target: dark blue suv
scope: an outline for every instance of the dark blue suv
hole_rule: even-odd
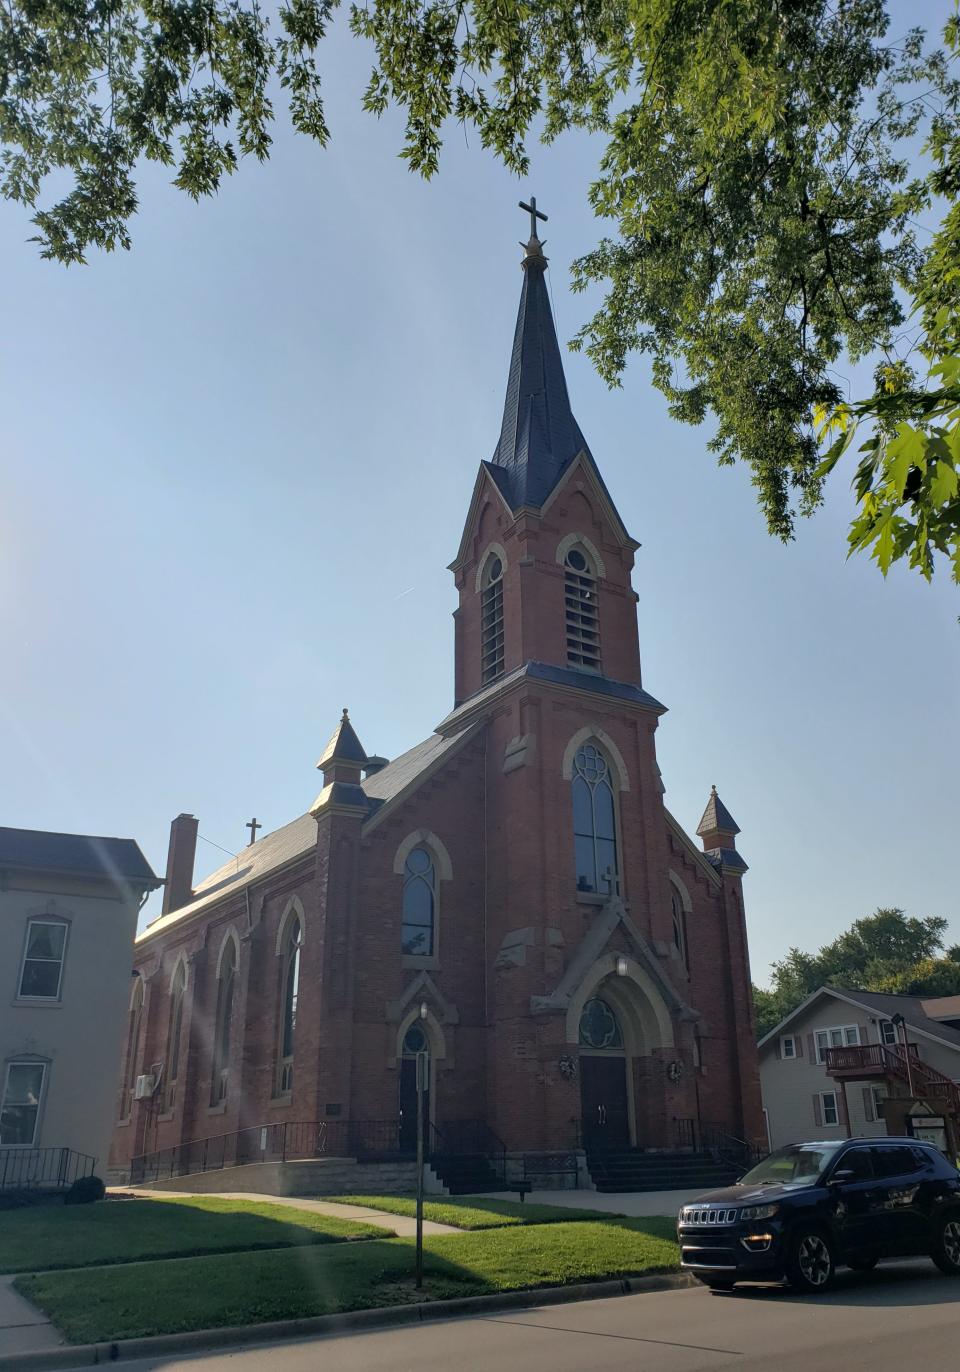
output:
[[[828,1289],[840,1264],[866,1272],[882,1258],[929,1255],[944,1274],[960,1275],[960,1173],[931,1145],[911,1138],[883,1137],[791,1145],[770,1155],[729,1188],[711,1192],[679,1211],[678,1228],[682,1265],[713,1290],[731,1290],[737,1281],[788,1280],[793,1287],[812,1293]]]

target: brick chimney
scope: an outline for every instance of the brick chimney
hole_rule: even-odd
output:
[[[162,915],[176,910],[187,904],[192,899],[195,855],[198,830],[198,819],[190,814],[181,813],[171,823],[162,907]]]

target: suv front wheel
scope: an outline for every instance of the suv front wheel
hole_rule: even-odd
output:
[[[793,1288],[807,1293],[818,1294],[827,1290],[834,1281],[836,1263],[831,1245],[825,1235],[819,1230],[811,1227],[798,1230],[793,1237],[786,1267],[787,1279]]]
[[[960,1213],[954,1213],[944,1218],[939,1227],[937,1240],[931,1253],[934,1263],[946,1275],[960,1275]]]

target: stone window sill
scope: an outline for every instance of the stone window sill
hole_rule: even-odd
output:
[[[171,1110],[158,1114],[157,1119],[157,1123],[161,1123],[168,1122],[174,1118],[175,1110]]]
[[[292,1092],[285,1092],[273,1095],[269,1102],[272,1107],[279,1107],[290,1106],[292,1099]]]
[[[428,970],[440,970],[440,963],[437,955],[417,955],[401,954],[401,968],[414,968]]]
[[[225,1113],[227,1103],[225,1099],[216,1104],[208,1106],[205,1113],[209,1116],[218,1115],[222,1115]]]
[[[601,906],[606,903],[608,897],[596,893],[590,892],[576,891],[576,899],[578,903],[593,906]]]
[[[130,1117],[129,1115],[125,1117],[117,1120],[115,1128],[125,1128],[130,1126]]]

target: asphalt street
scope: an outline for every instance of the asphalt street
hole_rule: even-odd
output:
[[[705,1372],[728,1368],[746,1372],[899,1372],[907,1367],[929,1372],[953,1372],[960,1360],[960,1280],[941,1277],[927,1260],[887,1265],[868,1275],[842,1273],[836,1289],[823,1298],[806,1298],[775,1287],[744,1288],[730,1295],[713,1295],[702,1289],[654,1293],[346,1335],[204,1355],[112,1364],[139,1372],[318,1372],[445,1372],[481,1369],[499,1372]]]

